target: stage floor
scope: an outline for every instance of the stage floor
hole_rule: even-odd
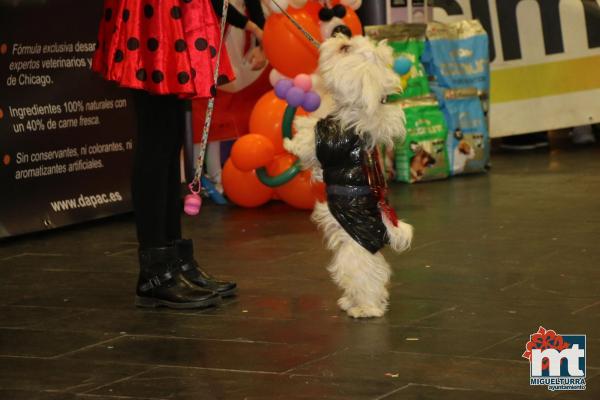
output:
[[[416,227],[412,251],[401,255],[385,254],[394,268],[390,312],[381,319],[351,320],[335,306],[338,292],[324,271],[330,255],[322,246],[321,237],[309,220],[309,214],[277,204],[254,210],[206,205],[199,218],[185,218],[185,232],[197,242],[197,256],[211,273],[238,281],[240,294],[216,309],[197,311],[141,310],[133,307],[133,292],[136,279],[136,248],[131,215],[0,243],[0,400],[34,399],[187,399],[532,399],[556,396],[542,387],[530,387],[528,361],[521,357],[530,335],[541,326],[566,334],[587,334],[587,392],[559,393],[561,399],[600,399],[600,146],[517,154],[495,154],[491,173],[411,186],[394,184],[391,199],[401,216]]]

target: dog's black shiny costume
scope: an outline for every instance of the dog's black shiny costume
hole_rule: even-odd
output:
[[[324,181],[327,187],[327,197],[329,210],[347,233],[358,243],[370,252],[374,254],[388,243],[387,231],[382,219],[382,215],[378,205],[378,199],[369,189],[367,176],[364,166],[364,158],[366,143],[353,129],[342,130],[340,122],[331,115],[323,119],[319,120],[315,128],[316,153],[323,170]]]

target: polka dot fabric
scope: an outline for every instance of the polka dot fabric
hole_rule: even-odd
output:
[[[94,54],[92,68],[107,79],[129,88],[142,89],[155,94],[174,94],[184,98],[195,98],[212,97],[216,93],[213,74],[216,67],[217,53],[220,37],[220,20],[216,16],[209,0],[104,0],[104,12],[100,25],[97,48]],[[234,78],[230,62],[223,46],[219,70],[219,82],[228,82]]]

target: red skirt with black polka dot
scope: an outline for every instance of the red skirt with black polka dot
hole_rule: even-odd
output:
[[[155,94],[174,94],[184,98],[195,98],[210,97],[216,94],[214,76],[220,39],[220,21],[216,16],[209,0],[104,0],[104,13],[100,25],[97,47],[93,57],[92,69],[108,80],[113,81],[124,87],[142,89]],[[224,84],[234,79],[233,71],[224,45],[221,54],[217,84]]]

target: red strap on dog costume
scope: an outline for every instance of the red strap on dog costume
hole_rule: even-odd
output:
[[[382,167],[378,148],[374,147],[372,151],[365,150],[364,162],[365,173],[367,180],[372,192],[378,199],[378,206],[380,210],[396,228],[398,225],[398,218],[396,212],[387,201],[388,186],[384,175],[382,171]]]

